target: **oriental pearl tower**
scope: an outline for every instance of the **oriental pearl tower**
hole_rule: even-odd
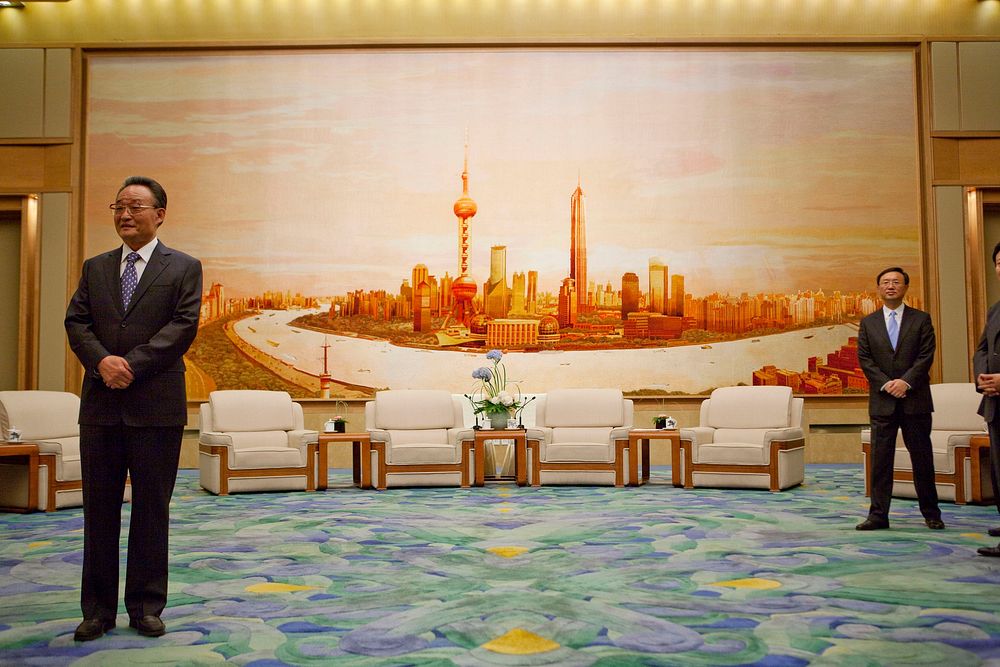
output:
[[[466,140],[465,153],[462,176],[463,190],[461,197],[454,203],[453,210],[458,219],[459,227],[459,275],[452,283],[453,306],[445,324],[460,324],[468,329],[473,313],[473,301],[477,292],[477,284],[468,274],[469,236],[469,220],[477,213],[477,204],[468,194],[468,144]]]

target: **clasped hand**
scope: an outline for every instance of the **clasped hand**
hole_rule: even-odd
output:
[[[106,386],[113,389],[123,389],[128,387],[132,383],[134,376],[131,368],[126,359],[119,356],[107,356],[99,362],[97,369],[101,376]]]
[[[882,389],[895,398],[904,398],[909,388],[908,383],[901,379],[893,379],[885,384]]]
[[[1000,395],[1000,373],[994,373],[992,374],[979,374],[977,377],[977,385],[984,395],[989,396],[995,396]]]

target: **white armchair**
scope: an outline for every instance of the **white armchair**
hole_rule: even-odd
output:
[[[628,443],[629,431],[633,425],[633,402],[623,398],[622,392],[616,389],[588,388],[584,389],[556,389],[538,397],[535,403],[535,426],[527,428],[528,452],[527,462],[529,483],[533,485],[550,484],[594,484],[624,486],[628,478]]]
[[[371,439],[370,462],[373,484],[378,489],[402,486],[468,486],[475,479],[474,460],[472,453],[472,430],[464,425],[463,398],[441,390],[389,390],[377,392],[374,400],[366,403],[366,427]]]
[[[930,385],[934,407],[931,437],[936,485],[939,499],[960,504],[993,502],[994,495],[989,470],[989,448],[972,448],[969,440],[976,435],[986,436],[986,424],[977,412],[981,397],[973,383],[943,383]],[[898,497],[917,498],[913,482],[912,465],[900,431],[897,440],[894,461],[892,495]],[[864,429],[861,434],[866,496],[870,494],[870,472],[871,442],[870,429]]]
[[[211,391],[208,402],[200,405],[199,445],[200,486],[219,496],[237,492],[290,490],[316,491],[317,449],[318,432],[304,429],[304,417],[301,405],[292,401],[287,392],[252,390]]]
[[[80,401],[76,395],[68,392],[26,390],[26,391],[0,391],[0,428],[5,437],[11,425],[22,430],[22,441],[37,443],[39,450],[38,508],[48,511],[66,507],[82,506],[82,488],[78,421]],[[0,469],[0,506],[17,507],[24,505],[28,490],[27,466],[15,464],[1,464]]]
[[[793,397],[791,388],[771,386],[719,387],[702,403],[699,426],[680,430],[684,488],[706,487],[758,488],[779,491],[802,483],[804,478],[804,435],[801,426],[803,399]]]

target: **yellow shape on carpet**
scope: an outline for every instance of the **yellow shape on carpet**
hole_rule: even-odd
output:
[[[29,543],[28,548],[33,549],[48,546],[54,543],[50,541],[37,541],[35,542]]]
[[[529,631],[519,628],[514,628],[503,635],[483,644],[482,647],[493,652],[511,655],[526,655],[547,652],[560,648],[560,644],[539,636]]]
[[[506,558],[512,558],[520,555],[528,551],[528,548],[520,546],[497,546],[487,548],[486,550],[496,555]]]
[[[743,589],[764,590],[780,588],[782,584],[778,581],[759,578],[747,578],[713,583],[713,586],[736,588]]]
[[[246,592],[259,593],[281,593],[308,590],[316,590],[316,587],[311,586],[288,584],[273,582],[265,582],[256,584],[246,587]]]

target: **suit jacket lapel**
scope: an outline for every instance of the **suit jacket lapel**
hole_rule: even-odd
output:
[[[904,308],[901,318],[897,342],[897,351],[901,343],[904,339],[904,337],[912,327],[913,323],[913,319],[910,307]]]
[[[158,276],[169,264],[169,259],[170,251],[161,242],[156,245],[148,263],[144,270],[131,299],[128,310],[131,311],[140,300],[148,288],[155,280]],[[119,303],[121,302],[120,289],[119,287]]]
[[[119,315],[123,315],[125,311],[122,299],[120,270],[121,268],[121,249],[119,248],[106,254],[103,266],[107,283],[108,292],[113,295],[112,299]]]

